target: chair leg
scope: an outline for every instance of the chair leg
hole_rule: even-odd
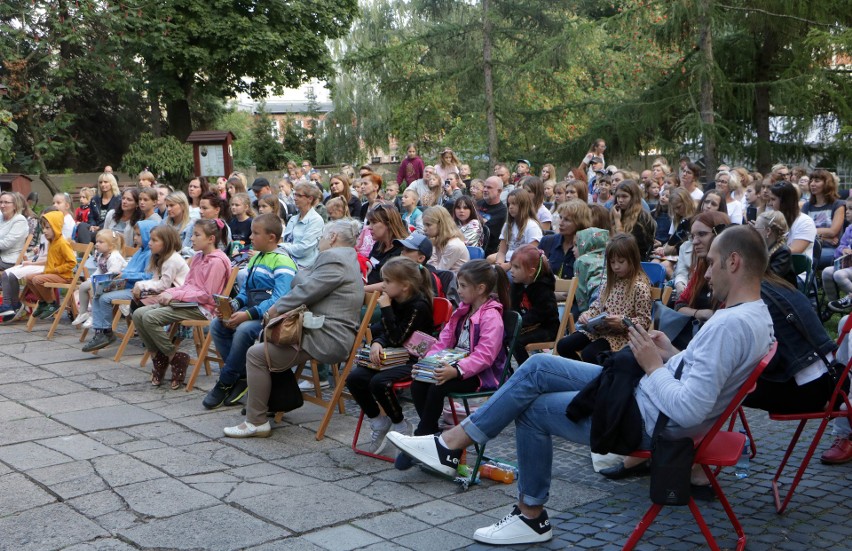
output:
[[[662,509],[662,505],[656,504],[652,504],[637,524],[626,543],[623,547],[623,551],[629,551],[635,548],[642,536]]]
[[[798,429],[772,482],[773,492],[777,513],[782,515],[790,501],[799,482],[801,481],[809,463],[817,448],[826,429],[830,419],[827,417],[822,419],[819,427],[816,432],[806,453],[802,460],[793,480],[782,503],[779,498],[778,480],[789,456],[792,451],[807,420],[802,420]]]
[[[122,357],[130,339],[132,338],[135,332],[135,327],[134,323],[131,319],[117,351],[114,357],[114,362],[119,362]],[[144,367],[144,358],[143,361],[139,366]]]
[[[51,340],[57,328],[62,316],[67,308],[72,307],[72,313],[75,309],[73,306],[73,290],[69,289],[65,294],[65,298],[61,301],[59,309],[53,314],[53,321],[47,335],[47,339]],[[59,295],[58,291],[56,295]]]
[[[204,339],[200,350],[198,353],[198,358],[190,375],[186,388],[186,392],[191,392],[201,368],[202,362],[206,361],[210,344],[212,337],[209,331],[207,335]],[[209,370],[209,363],[208,365],[207,376],[211,374]]]
[[[363,410],[360,413],[353,437],[351,446],[353,451],[358,454],[393,463],[395,459],[389,456],[371,453],[360,449],[357,446],[358,441],[365,416]]]
[[[745,550],[746,538],[743,528],[727,498],[721,488],[716,477],[712,473],[710,467],[706,465],[701,465],[702,468],[709,480],[716,496],[722,505],[737,536],[737,551]],[[717,550],[719,549],[709,529],[701,516],[693,499],[691,497],[690,502],[690,508],[706,539],[711,548]]]
[[[781,503],[779,495],[778,481],[798,441],[803,430],[807,423],[807,419],[802,419],[799,424],[791,439],[790,443],[771,483],[777,512],[781,514]],[[790,493],[788,489],[788,494]]]

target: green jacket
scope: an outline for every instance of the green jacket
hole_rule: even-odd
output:
[[[605,271],[605,249],[610,236],[607,230],[596,228],[588,228],[577,233],[575,239],[578,255],[574,265],[575,277],[579,277],[579,284],[575,296],[575,301],[581,313],[587,310],[591,301],[591,297],[600,285]]]

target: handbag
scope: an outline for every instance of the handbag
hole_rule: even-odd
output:
[[[279,372],[271,372],[271,390],[267,406],[269,412],[288,412],[299,408],[304,405],[304,399],[301,391],[296,381],[294,373],[291,369],[287,369]]]
[[[695,445],[693,439],[688,437],[672,439],[665,437],[662,433],[670,417],[660,411],[652,436],[650,471],[650,498],[653,503],[661,505],[687,505],[691,498],[691,472],[695,454]],[[674,379],[680,379],[684,363],[682,359],[674,375]]]
[[[293,345],[300,347],[303,329],[304,316],[307,310],[307,305],[302,305],[295,309],[268,320],[263,330],[264,341],[268,347],[269,343],[280,346]],[[269,364],[269,356],[267,352],[267,361]]]
[[[692,339],[698,332],[703,324],[694,317],[683,314],[657,301],[654,308],[654,325],[668,337],[673,346],[680,350],[684,350]]]

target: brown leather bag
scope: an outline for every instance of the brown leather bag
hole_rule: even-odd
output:
[[[268,345],[272,344],[280,346],[293,345],[300,349],[303,330],[303,324],[304,316],[307,311],[307,305],[302,305],[295,309],[268,320],[263,330],[264,340]]]

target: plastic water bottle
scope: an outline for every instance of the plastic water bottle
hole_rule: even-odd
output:
[[[479,473],[480,477],[489,479],[507,484],[511,484],[514,480],[515,476],[514,471],[497,465],[489,464],[482,464],[479,469]]]
[[[750,464],[750,442],[747,436],[746,438],[745,445],[741,456],[735,466],[735,476],[739,479],[747,478],[749,476]],[[745,434],[745,431],[740,430],[741,433]]]

